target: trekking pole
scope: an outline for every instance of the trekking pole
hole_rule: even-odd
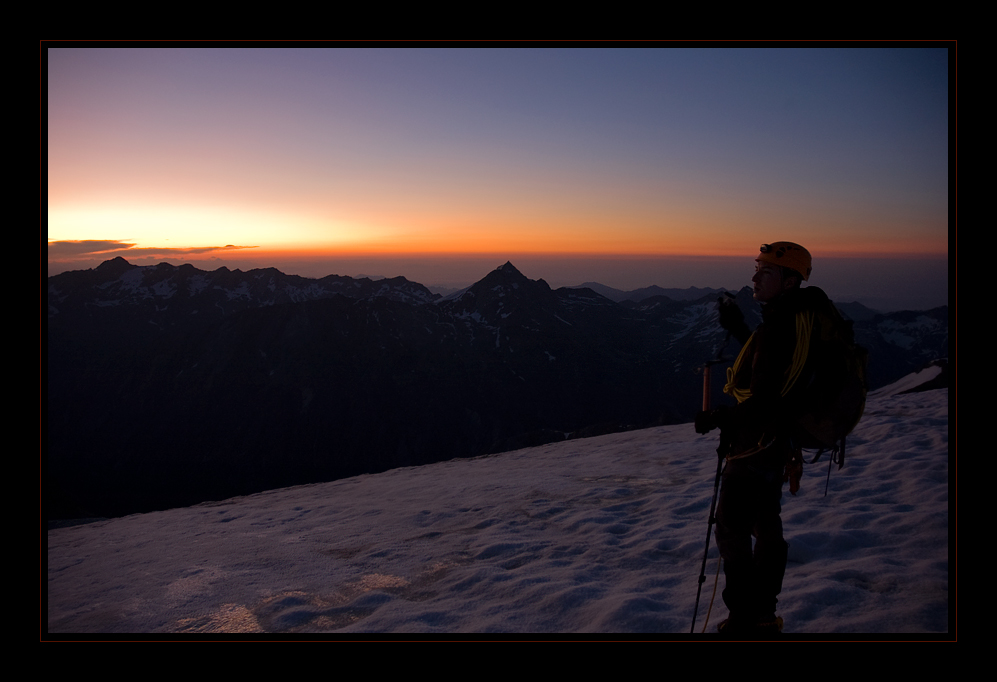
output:
[[[697,593],[692,622],[690,629],[690,634],[694,633],[696,618],[698,614],[698,608],[701,596],[702,587],[706,579],[705,571],[711,539],[712,527],[715,522],[715,512],[724,461],[725,439],[721,433],[721,445],[717,448],[718,457],[713,496],[710,509],[704,553],[698,583]]]
[[[704,553],[698,583],[697,593],[690,633],[694,633],[696,618],[703,585],[706,579],[705,571],[711,539],[712,527],[716,521],[715,512],[725,455],[727,451],[727,442],[722,431],[720,443],[717,449],[718,456],[713,495],[708,520],[708,526]],[[717,359],[705,363],[702,369],[704,377],[703,390],[703,402],[702,407],[703,411],[709,410],[711,405],[711,392],[710,387],[711,365],[726,361],[719,353]]]
[[[703,368],[703,375],[704,379],[703,384],[703,393],[702,410],[707,412],[710,408],[711,402],[711,388],[710,384],[711,378],[711,363],[706,363]]]

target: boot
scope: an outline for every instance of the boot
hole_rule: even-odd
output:
[[[772,615],[762,619],[740,619],[733,615],[722,621],[717,625],[717,631],[723,637],[737,639],[764,639],[777,637],[782,632],[783,624],[783,618]]]

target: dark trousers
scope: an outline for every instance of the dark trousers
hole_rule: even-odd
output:
[[[739,461],[731,461],[725,471],[717,507],[715,536],[723,561],[726,585],[722,595],[732,620],[753,623],[773,617],[786,568],[788,545],[784,540],[780,515],[783,469],[759,469]]]

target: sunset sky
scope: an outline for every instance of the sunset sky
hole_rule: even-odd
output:
[[[188,262],[204,269],[270,267],[315,278],[330,274],[402,276],[430,285],[465,286],[510,259],[527,275],[560,286],[593,280],[625,290],[647,285],[740,287],[747,283],[759,243],[784,239],[803,243],[815,256],[813,283],[841,296],[884,296],[883,286],[920,289],[946,303],[950,236],[949,161],[950,50],[898,48],[650,49],[178,49],[51,49],[47,51],[48,165],[48,274],[91,267],[119,255],[138,265]]]

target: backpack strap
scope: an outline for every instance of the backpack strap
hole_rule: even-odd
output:
[[[837,444],[836,442],[832,448],[822,448],[818,450],[813,458],[809,463],[816,463],[820,458],[824,452],[829,452],[830,456],[829,464],[837,462],[839,470],[843,467],[845,456],[845,440],[843,437]]]
[[[843,467],[845,456],[845,438],[841,438],[840,443],[836,443],[830,450],[829,467],[825,487],[825,491],[824,495],[826,496],[829,484],[830,475],[833,463],[837,462],[839,471]],[[816,463],[824,452],[828,450],[827,448],[821,448],[810,462],[811,464]]]

